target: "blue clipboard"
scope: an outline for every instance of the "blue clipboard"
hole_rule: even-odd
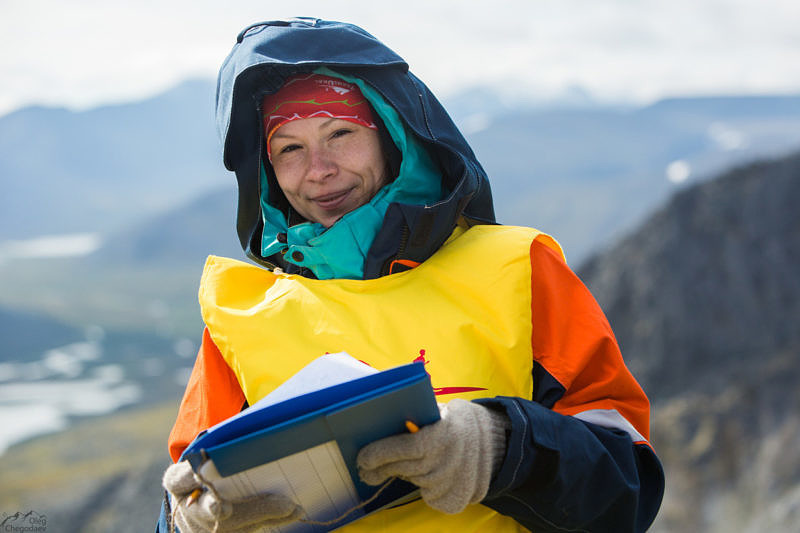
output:
[[[378,439],[407,431],[406,420],[421,427],[439,420],[439,411],[429,377],[422,363],[411,363],[316,391],[261,408],[254,406],[211,428],[196,439],[182,455],[197,471],[206,460],[212,459],[220,475],[227,477],[333,440],[337,443],[361,502],[372,497],[379,488],[361,483],[356,466],[356,456],[363,446]],[[397,480],[382,490],[380,496],[363,508],[367,514],[410,495],[417,487],[404,481]],[[344,519],[336,528],[349,521]]]

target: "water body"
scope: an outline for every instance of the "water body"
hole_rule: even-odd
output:
[[[123,366],[115,364],[102,364],[102,352],[99,342],[80,342],[45,352],[41,360],[23,363],[0,363],[0,427],[4,428],[0,434],[0,455],[13,445],[35,436],[62,430],[68,427],[72,417],[102,415],[139,401],[142,396],[141,386],[126,378]]]

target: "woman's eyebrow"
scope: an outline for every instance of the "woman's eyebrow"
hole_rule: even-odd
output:
[[[322,123],[320,125],[320,129],[326,128],[327,127],[333,123],[333,122],[341,120],[335,117],[330,117]]]
[[[323,129],[329,126],[333,122],[341,120],[335,117],[330,117],[323,122],[319,125],[319,129]],[[282,133],[282,130],[279,128],[272,136],[272,138],[291,138],[295,137],[294,135]]]

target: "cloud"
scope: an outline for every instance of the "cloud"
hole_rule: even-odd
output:
[[[0,0],[0,113],[30,103],[84,107],[147,96],[192,76],[212,77],[233,44],[236,33],[251,22],[304,14],[358,23],[403,55],[417,74],[439,93],[450,93],[471,85],[524,86],[543,93],[553,93],[578,85],[603,98],[644,101],[667,95],[702,93],[793,92],[800,90],[800,39],[794,27],[800,18],[800,4],[793,0],[671,0],[610,0],[602,3],[589,0],[511,0],[503,3],[408,0],[394,8],[365,0],[300,0],[280,7],[254,0],[225,4],[208,0],[187,0],[126,2],[119,0]]]

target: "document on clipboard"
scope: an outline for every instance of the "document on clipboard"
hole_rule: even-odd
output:
[[[264,530],[285,533],[303,533],[331,531],[379,509],[413,499],[417,492],[415,485],[396,479],[372,501],[350,514],[344,515],[374,496],[379,488],[361,483],[356,466],[356,455],[364,445],[381,438],[406,431],[406,420],[420,426],[432,423],[439,419],[439,412],[429,377],[422,363],[412,363],[379,372],[345,354],[326,354],[308,365],[270,395],[237,415],[213,427],[199,437],[188,447],[183,456],[223,497],[238,498],[260,493],[283,493],[304,508],[306,521],[325,522],[343,517],[329,527],[301,522]]]

